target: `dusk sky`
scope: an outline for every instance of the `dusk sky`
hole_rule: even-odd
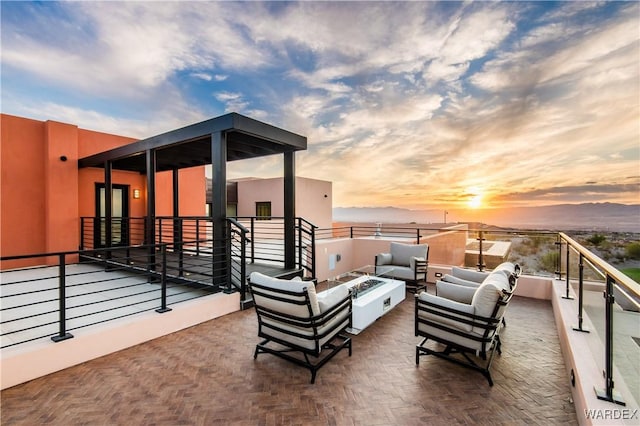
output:
[[[2,112],[36,119],[68,122],[87,129],[143,138],[234,111],[306,136],[309,150],[296,154],[296,173],[300,176],[333,181],[333,206],[392,206],[412,209],[515,206],[591,202],[640,203],[640,3],[634,2],[185,2],[2,2]],[[282,155],[228,164],[228,178],[282,176]]]

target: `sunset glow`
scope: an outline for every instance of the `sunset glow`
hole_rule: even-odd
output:
[[[640,16],[640,2],[78,2],[24,2],[1,2],[2,70],[2,113],[71,123],[83,128],[139,138],[144,138],[234,111],[308,137],[308,150],[295,154],[297,176],[333,181],[333,206],[392,206],[413,209],[480,209],[587,202],[639,203],[640,197],[640,63],[638,55]],[[281,156],[228,163],[227,178],[283,176]],[[468,188],[477,184],[476,194]]]
[[[482,206],[482,196],[480,195],[475,195],[468,201],[469,207],[476,209]]]

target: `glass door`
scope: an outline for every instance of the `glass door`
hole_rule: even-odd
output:
[[[112,184],[112,213],[111,236],[111,244],[106,245],[106,220],[105,197],[106,190],[104,184],[96,183],[96,216],[94,238],[94,247],[119,246],[125,246],[129,245],[129,228],[128,224],[129,214],[129,186]]]

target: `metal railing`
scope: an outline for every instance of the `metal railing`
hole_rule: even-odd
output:
[[[154,244],[173,244],[171,251],[176,253],[175,266],[181,277],[195,272],[187,267],[191,256],[213,256],[212,269],[208,275],[217,283],[226,283],[228,292],[235,288],[241,292],[241,300],[245,300],[247,293],[246,283],[247,271],[246,264],[261,263],[280,268],[285,268],[284,239],[284,217],[246,217],[228,218],[224,237],[214,235],[212,220],[206,216],[188,216],[182,217],[158,216],[154,223]],[[315,277],[315,234],[317,227],[302,218],[295,218],[295,269],[304,270],[309,277]],[[112,218],[112,243],[116,245],[128,243],[147,244],[148,224],[145,217],[129,217],[125,218]],[[81,250],[99,248],[105,244],[105,229],[106,223],[104,218],[81,217]],[[195,268],[198,273],[202,274],[201,268]],[[217,257],[216,253],[225,253]]]
[[[8,347],[49,336],[56,342],[72,338],[71,331],[152,310],[161,313],[171,310],[168,306],[207,295],[222,290],[211,284],[211,279],[205,273],[187,281],[183,279],[185,272],[194,266],[187,263],[180,265],[172,255],[176,250],[173,244],[143,245],[16,256],[5,256],[0,258],[0,264],[27,260],[40,265],[2,272],[0,303],[2,348]]]
[[[233,219],[248,231],[248,246],[247,261],[251,263],[264,262],[284,267],[285,263],[284,252],[284,217],[237,217]],[[310,277],[315,277],[315,254],[316,226],[302,218],[298,217],[295,220],[295,268],[305,270]]]
[[[589,317],[604,346],[603,366],[604,387],[595,389],[597,398],[625,406],[624,398],[615,390],[614,371],[614,361],[619,360],[621,364],[632,358],[631,363],[637,367],[640,363],[638,348],[621,327],[616,328],[618,319],[636,324],[632,326],[636,333],[640,326],[640,285],[583,246],[565,233],[559,233],[559,258],[563,255],[566,263],[566,290],[565,299],[572,299],[570,293],[572,264],[571,260],[577,255],[577,284],[578,310],[577,315],[578,325],[573,329],[578,332],[591,332],[584,327],[584,310],[591,310]],[[640,384],[637,373],[625,375],[625,380],[636,380],[629,387],[631,391],[635,390],[634,398],[640,402]],[[603,297],[600,303],[587,297],[585,286],[594,286],[602,290]],[[589,268],[600,280],[596,278],[585,279],[585,268]],[[604,311],[604,319],[597,316]],[[562,252],[563,244],[567,252]],[[624,367],[619,371],[625,371]]]
[[[230,285],[240,291],[240,300],[244,302],[247,298],[247,287],[246,283],[247,271],[247,246],[250,241],[248,229],[234,219],[228,217],[229,229],[228,249],[230,262]]]
[[[479,270],[492,269],[503,261],[509,261],[521,264],[530,274],[548,276],[560,276],[560,261],[557,257],[557,249],[558,233],[553,231],[492,230],[482,229],[461,229],[454,227],[435,227],[379,226],[362,226],[355,225],[330,228],[321,228],[316,230],[316,240],[324,240],[340,238],[362,238],[385,239],[411,244],[429,242],[429,238],[440,233],[461,233],[466,235],[467,244],[465,248],[466,252],[464,267],[474,267]],[[500,244],[509,246],[501,250]]]
[[[386,225],[384,227],[380,226],[343,226],[328,228],[322,228],[317,230],[317,240],[336,238],[351,238],[376,237],[393,238],[410,242],[419,242],[423,236],[442,230],[441,228],[433,229],[421,227],[413,228],[398,226],[397,227]]]

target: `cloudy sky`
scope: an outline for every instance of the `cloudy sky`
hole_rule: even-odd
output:
[[[2,2],[2,112],[36,119],[64,121],[84,128],[143,138],[232,111],[236,111],[308,137],[308,150],[297,155],[297,175],[333,181],[334,206],[392,206],[416,209],[474,206],[493,207],[589,202],[640,203],[640,3],[636,2],[151,2]],[[282,157],[230,163],[228,177],[270,177],[282,175]]]

